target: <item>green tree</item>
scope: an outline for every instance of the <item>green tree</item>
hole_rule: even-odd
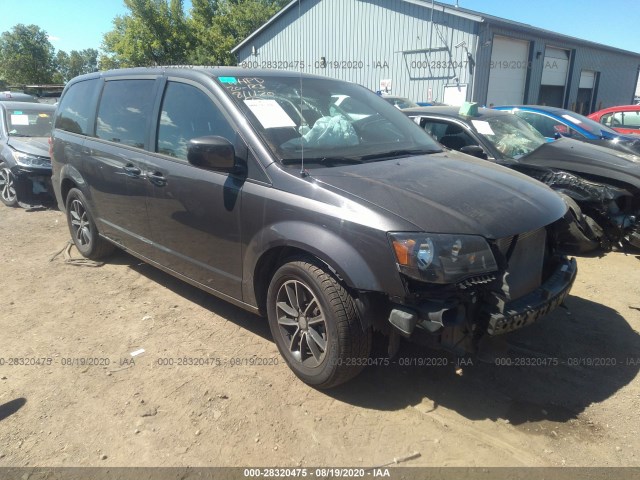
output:
[[[98,51],[95,49],[86,49],[79,51],[73,50],[68,54],[64,51],[58,51],[55,58],[55,65],[56,71],[54,75],[54,81],[57,83],[63,83],[76,76],[92,72],[97,69],[98,60]]]
[[[18,24],[10,31],[5,32],[0,35],[0,77],[10,84],[36,84],[51,83],[54,71],[54,49],[48,38],[47,33],[38,26]]]
[[[105,34],[102,47],[105,52],[100,58],[100,69],[150,65],[189,64],[208,65],[229,65],[237,63],[235,57],[230,54],[230,50],[252,32],[259,27],[288,2],[288,0],[192,0],[192,8],[187,16],[184,12],[182,0],[124,0],[131,13],[114,18],[113,30]]]
[[[62,83],[66,82],[69,78],[69,71],[68,67],[69,63],[69,55],[65,51],[59,50],[56,54],[54,61],[55,72],[53,76],[53,83]]]
[[[261,26],[272,16],[287,4],[289,0],[192,0],[191,25],[196,40],[195,47],[191,52],[190,62],[195,64],[220,65],[236,65],[236,57],[229,52],[232,48]]]
[[[126,67],[149,65],[180,64],[186,63],[188,50],[190,46],[190,36],[184,11],[183,0],[125,0],[125,4],[131,13],[114,19],[114,29],[104,35],[102,48],[106,53],[100,57],[100,68]]]

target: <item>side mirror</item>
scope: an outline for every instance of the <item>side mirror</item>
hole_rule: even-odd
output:
[[[225,138],[218,136],[205,136],[192,139],[188,142],[187,159],[192,165],[211,170],[232,173],[238,172],[238,166],[235,159],[235,150],[233,145]]]
[[[481,147],[477,145],[470,145],[468,146],[462,147],[459,151],[468,155],[483,159],[489,159],[487,155]]]

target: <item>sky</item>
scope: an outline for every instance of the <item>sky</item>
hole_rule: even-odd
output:
[[[636,0],[611,0],[607,2],[598,0],[459,0],[459,5],[464,8],[529,24],[533,26],[631,51],[640,53],[640,2]],[[127,10],[122,0],[0,0],[0,33],[9,30],[18,23],[37,25],[49,34],[51,43],[58,50],[70,51],[91,48],[100,49],[103,35],[112,29],[112,20],[117,15],[127,14]],[[444,0],[444,3],[456,4],[455,0]],[[190,1],[186,0],[185,4],[189,9]]]

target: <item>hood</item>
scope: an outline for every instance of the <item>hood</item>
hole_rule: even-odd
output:
[[[561,198],[545,185],[510,169],[454,152],[437,153],[349,166],[310,170],[311,176],[322,186],[388,211],[415,225],[416,230],[433,233],[476,234],[493,240],[530,231],[554,222],[565,214],[567,208]]]
[[[626,183],[640,189],[640,156],[614,150],[567,138],[561,138],[553,142],[544,144],[534,151],[518,160],[519,163],[569,171],[589,177],[597,177],[604,180],[608,179]]]
[[[603,147],[631,154],[640,155],[640,136],[634,135],[628,135],[622,134],[615,136],[603,132],[607,135],[605,138],[595,139],[586,139],[580,140],[586,143]]]
[[[9,137],[8,144],[10,146],[14,149],[21,152],[42,157],[50,158],[49,151],[48,137]]]

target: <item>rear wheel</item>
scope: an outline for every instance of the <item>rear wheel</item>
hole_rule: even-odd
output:
[[[0,162],[0,200],[5,206],[14,207],[18,204],[15,186],[15,179],[13,174],[6,163],[7,162]]]
[[[371,328],[362,329],[353,298],[331,273],[308,257],[284,264],[274,274],[267,293],[267,305],[270,328],[279,351],[293,372],[306,383],[318,388],[330,388],[345,382],[357,375],[366,366],[371,347]]]
[[[100,259],[112,253],[115,248],[111,243],[99,236],[99,233],[94,221],[87,207],[87,203],[85,197],[79,189],[74,188],[69,191],[66,201],[66,212],[69,229],[74,243],[79,252],[85,257],[94,260]]]

